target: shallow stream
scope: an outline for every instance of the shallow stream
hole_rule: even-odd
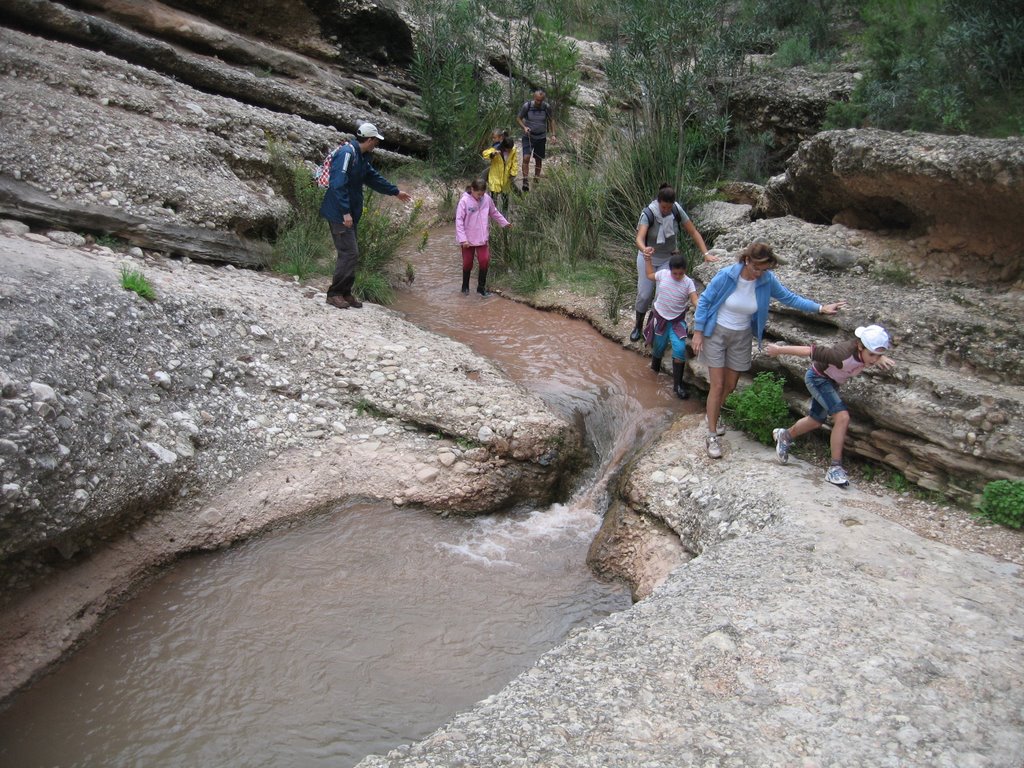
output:
[[[226,551],[184,559],[108,620],[78,653],[0,712],[0,764],[14,766],[352,766],[364,756],[424,737],[456,713],[497,691],[573,630],[629,605],[628,589],[595,580],[585,565],[586,552],[607,507],[607,485],[634,453],[688,405],[672,398],[666,376],[655,377],[644,359],[597,334],[589,325],[498,298],[460,295],[461,266],[451,229],[433,233],[428,251],[415,257],[415,283],[401,292],[395,307],[417,324],[465,343],[568,417],[582,419],[597,459],[570,500],[549,508],[467,520],[381,505],[348,505]]]

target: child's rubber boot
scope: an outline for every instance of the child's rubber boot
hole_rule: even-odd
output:
[[[642,336],[644,319],[646,313],[642,312],[636,312],[636,322],[635,327],[631,333],[629,339],[633,342],[639,341]]]
[[[682,380],[684,367],[684,363],[673,359],[673,391],[676,396],[682,400],[688,399],[689,394]]]

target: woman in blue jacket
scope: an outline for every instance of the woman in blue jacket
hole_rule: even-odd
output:
[[[788,290],[771,271],[779,264],[771,246],[764,241],[754,241],[740,253],[737,263],[718,272],[700,296],[695,313],[695,330],[691,342],[695,354],[700,354],[708,367],[710,384],[706,407],[708,431],[706,446],[708,455],[714,459],[722,456],[718,437],[725,431],[718,423],[722,403],[725,397],[735,389],[740,373],[750,369],[752,360],[751,337],[756,338],[760,348],[767,320],[769,303],[772,298],[801,311],[833,315],[846,303],[842,302],[822,305]]]

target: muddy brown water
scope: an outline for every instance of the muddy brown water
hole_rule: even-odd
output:
[[[103,624],[97,634],[56,671],[16,697],[0,715],[0,766],[352,766],[366,755],[422,738],[455,714],[498,690],[574,629],[629,606],[628,590],[596,580],[585,566],[586,553],[607,506],[607,486],[624,464],[679,412],[697,407],[671,398],[667,377],[654,377],[644,359],[597,334],[589,325],[499,298],[460,294],[461,266],[451,229],[434,232],[427,252],[414,256],[415,283],[400,292],[395,308],[417,324],[460,341],[491,360],[562,413],[583,422],[596,459],[567,503],[463,521],[384,505],[347,505],[220,553],[191,557],[179,563]]]

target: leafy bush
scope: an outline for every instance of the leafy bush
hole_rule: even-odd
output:
[[[897,493],[905,493],[909,492],[911,488],[911,484],[904,474],[898,471],[893,471],[889,476],[886,482],[886,487]]]
[[[1011,528],[1020,529],[1024,526],[1024,481],[999,480],[988,483],[983,491],[982,500],[979,506],[979,514],[992,521]]]
[[[447,180],[479,170],[481,150],[485,145],[492,128],[508,117],[500,86],[486,81],[480,71],[485,29],[478,6],[465,0],[413,0],[409,7],[417,22],[414,35],[415,49],[412,72],[419,88],[426,132],[431,136],[430,159],[436,170]]]
[[[765,445],[773,444],[772,430],[788,422],[789,410],[783,395],[783,379],[768,372],[760,372],[754,378],[752,384],[741,390],[732,393],[726,398],[723,408],[732,423]]]
[[[903,286],[909,286],[916,285],[917,281],[913,271],[906,265],[894,263],[887,263],[876,266],[872,270],[872,275],[882,282],[894,285]]]
[[[417,201],[410,212],[403,219],[381,205],[379,196],[367,188],[365,195],[363,211],[357,230],[357,240],[359,248],[359,262],[353,292],[373,303],[389,304],[395,296],[388,278],[389,268],[403,243],[417,231],[417,223],[422,211],[422,201]]]
[[[789,68],[810,63],[813,59],[810,37],[805,33],[799,33],[784,39],[777,49],[772,59],[772,63],[779,68]]]
[[[774,138],[771,132],[752,133],[746,130],[741,129],[734,132],[735,145],[730,149],[727,176],[731,179],[762,184],[771,176],[771,162],[770,151]]]
[[[155,291],[152,286],[142,272],[130,268],[126,266],[122,266],[120,271],[121,279],[121,284],[123,288],[134,292],[146,300],[153,301],[156,296]]]

